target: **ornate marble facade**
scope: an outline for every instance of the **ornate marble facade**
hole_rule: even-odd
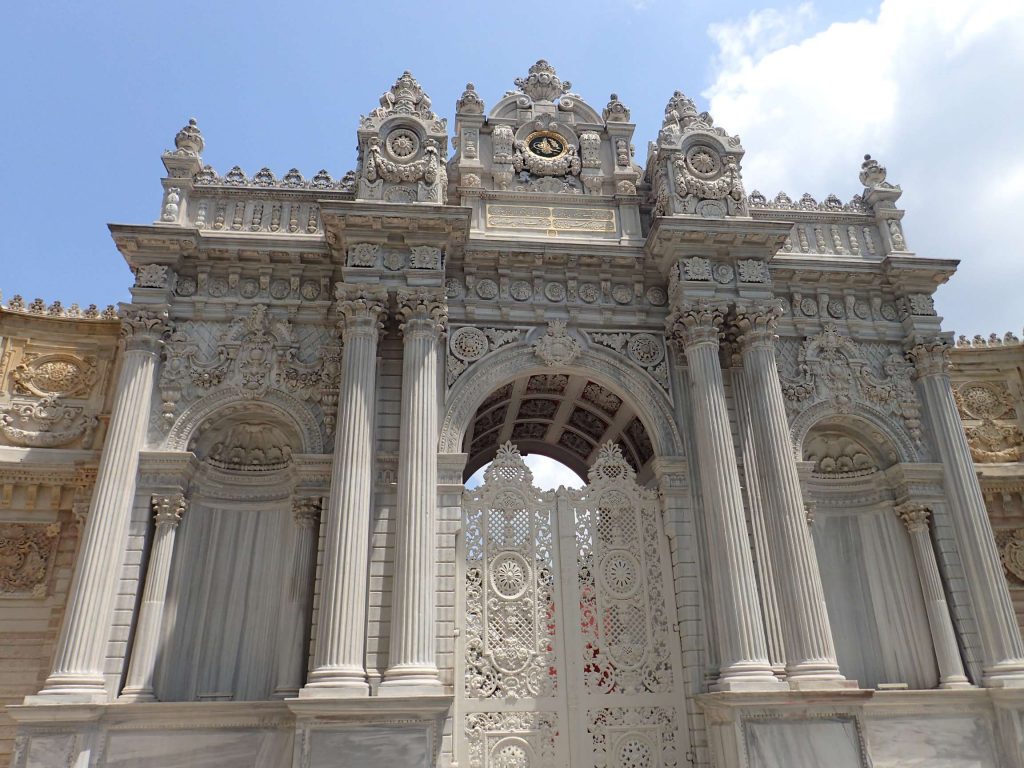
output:
[[[161,157],[167,170],[157,222],[110,229],[136,277],[131,300],[114,313],[11,300],[0,312],[0,616],[5,624],[6,734],[13,767],[158,765],[671,766],[1024,766],[1024,649],[1013,604],[1024,577],[1020,500],[1020,344],[952,346],[931,298],[957,264],[912,253],[901,226],[900,191],[877,161],[865,156],[855,199],[767,196],[744,188],[741,143],[679,91],[670,97],[661,130],[640,164],[628,108],[615,96],[595,110],[541,60],[488,110],[471,84],[457,102],[453,134],[413,76],[405,72],[359,123],[357,169],[345,175],[217,171],[203,164],[204,138],[192,120]],[[521,453],[555,457],[589,480],[580,492],[536,490]],[[482,488],[466,492],[464,479],[491,460]]]

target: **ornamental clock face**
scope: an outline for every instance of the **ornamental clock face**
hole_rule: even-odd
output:
[[[527,138],[527,147],[533,154],[546,159],[557,158],[566,152],[566,143],[563,137],[555,133],[547,131],[540,131],[532,134]]]

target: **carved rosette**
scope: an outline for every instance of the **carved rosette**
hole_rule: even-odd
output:
[[[383,316],[387,312],[388,300],[387,287],[338,283],[335,290],[336,305],[339,317],[338,328],[345,340],[356,334],[362,335],[383,332]]]
[[[126,350],[141,350],[153,352],[157,351],[164,337],[170,330],[167,311],[163,309],[151,309],[137,305],[123,305],[119,314],[121,321],[121,334]]]
[[[913,365],[917,378],[923,378],[929,376],[948,375],[950,358],[951,345],[949,341],[942,337],[936,337],[929,339],[918,339],[916,344],[907,352],[907,357]]]
[[[61,526],[57,523],[27,523],[0,523],[0,595],[41,598],[46,597],[46,584],[53,561]]]
[[[566,322],[562,320],[551,320],[544,335],[535,341],[533,347],[536,356],[548,366],[567,366],[573,363],[583,351],[579,342],[566,331]]]
[[[728,307],[724,302],[702,299],[684,306],[680,309],[670,314],[666,320],[666,334],[681,345],[684,350],[702,344],[712,344],[717,346],[722,333],[722,326]]]
[[[168,495],[154,495],[151,500],[151,505],[154,515],[154,523],[159,528],[164,526],[176,529],[187,509],[187,500],[183,493],[177,493]]]
[[[401,319],[400,331],[403,335],[424,334],[437,337],[446,333],[448,319],[447,314],[448,306],[443,288],[416,288],[412,289],[399,289],[397,295],[398,313]]]
[[[737,304],[735,314],[732,320],[732,327],[736,333],[741,350],[755,345],[772,346],[777,338],[777,323],[784,313],[781,299],[772,299],[767,301],[742,302]]]
[[[919,503],[913,502],[906,502],[895,507],[894,511],[907,528],[908,532],[912,534],[923,533],[927,533],[928,529],[931,512],[927,507]]]
[[[522,333],[520,329],[479,328],[475,326],[461,326],[450,334],[448,344],[448,352],[446,360],[446,378],[449,388],[472,365],[489,353],[507,344],[519,341]]]

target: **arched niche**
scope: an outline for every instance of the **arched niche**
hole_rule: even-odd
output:
[[[546,366],[527,345],[499,349],[472,366],[456,383],[448,393],[439,444],[440,453],[471,453],[466,468],[466,478],[489,460],[503,437],[517,444],[523,452],[541,453],[562,462],[583,477],[600,443],[621,438],[638,469],[642,480],[646,481],[644,469],[654,457],[685,455],[670,401],[664,391],[648,374],[617,355],[596,348],[584,349],[569,365]],[[555,402],[556,413],[551,415],[507,414],[502,427],[495,425],[483,433],[497,432],[486,450],[473,450],[472,439],[479,419],[500,409],[505,402],[512,404],[517,387],[520,410],[523,402]],[[555,424],[557,415],[559,424],[591,446],[586,452],[572,450],[546,439],[553,435],[512,434],[517,424]],[[615,398],[630,418],[600,407],[593,401],[606,394]],[[570,419],[578,409],[594,418],[593,429],[589,434]],[[530,392],[531,382],[549,382],[554,377],[564,377],[565,384],[552,393],[536,386]],[[599,421],[611,430],[597,435]],[[648,442],[645,449],[637,445],[642,441]],[[585,394],[591,384],[591,397]]]
[[[297,592],[311,596],[313,573],[293,574],[296,547],[300,541],[293,515],[293,495],[297,479],[293,455],[305,452],[307,443],[299,421],[275,407],[249,401],[230,403],[214,410],[190,430],[187,445],[200,462],[189,488],[189,507],[177,532],[164,616],[165,637],[158,651],[156,693],[162,701],[265,700],[273,698],[280,684],[283,646],[301,645],[302,637],[291,628],[308,625],[309,601],[298,604],[289,597]],[[292,579],[301,579],[306,589],[296,589]]]
[[[893,434],[868,419],[832,414],[809,426],[802,438],[801,453],[812,520],[811,529],[840,669],[848,678],[857,680],[864,689],[884,684],[904,684],[913,689],[935,688],[938,684],[938,669],[930,636],[930,628],[909,534],[895,510],[896,494],[885,471],[902,460],[901,451]]]

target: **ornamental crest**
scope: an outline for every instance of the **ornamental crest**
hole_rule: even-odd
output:
[[[998,531],[997,536],[997,544],[999,549],[1001,561],[1006,571],[1018,580],[1024,582],[1024,527],[1011,531]]]
[[[81,448],[88,449],[92,447],[93,434],[99,423],[98,418],[80,406],[68,405],[55,395],[50,395],[39,400],[15,400],[8,405],[0,408],[0,431],[13,444],[28,447],[54,447],[68,445],[81,437]]]
[[[582,348],[577,340],[568,334],[565,320],[551,320],[544,335],[534,342],[534,349],[536,356],[549,366],[564,366],[569,365],[577,359],[582,352]]]

